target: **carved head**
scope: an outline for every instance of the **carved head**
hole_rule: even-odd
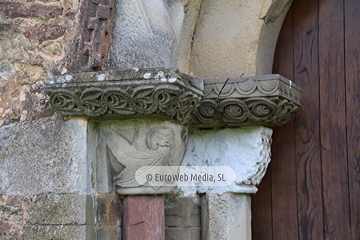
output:
[[[148,137],[148,143],[151,148],[151,149],[155,150],[158,149],[159,145],[161,147],[170,147],[172,142],[172,134],[173,136],[171,129],[155,129],[151,131]]]

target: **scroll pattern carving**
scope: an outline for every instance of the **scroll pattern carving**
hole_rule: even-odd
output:
[[[194,108],[200,100],[199,96],[189,91],[183,91],[179,87],[165,84],[158,86],[144,86],[136,87],[132,89],[128,88],[112,88],[104,90],[97,88],[90,88],[81,93],[74,92],[67,90],[57,90],[52,93],[51,98],[51,104],[57,111],[65,115],[87,115],[91,117],[97,117],[105,115],[109,116],[118,114],[123,115],[146,114],[157,114],[164,113],[169,117],[181,122],[187,121]]]
[[[248,125],[260,125],[270,127],[282,126],[293,117],[300,108],[300,89],[289,80],[277,75],[269,75],[232,79],[205,80],[205,86],[202,80],[180,73],[175,69],[160,68],[158,69],[135,69],[131,70],[88,73],[54,77],[47,80],[46,93],[50,95],[50,103],[56,111],[64,115],[86,115],[99,120],[114,119],[147,118],[160,118],[177,121],[198,128],[206,128]]]
[[[47,86],[47,92],[50,96],[50,102],[53,108],[58,112],[64,115],[85,115],[99,119],[117,119],[140,118],[147,118],[152,117],[170,119],[187,124],[191,119],[191,115],[200,102],[202,91],[190,85],[191,77],[178,75],[172,71],[168,76],[162,71],[149,71],[139,74],[134,71],[131,77],[128,72],[116,73],[109,71],[109,78],[118,80],[103,81],[105,74],[96,74],[93,76],[89,73],[83,74],[81,77],[68,75],[62,78],[57,77],[51,81],[47,81],[52,83]],[[85,82],[86,77],[93,79],[101,79],[101,81],[93,82]],[[66,81],[66,77],[73,80]]]
[[[205,87],[204,98],[193,115],[193,125],[196,127],[203,127],[249,125],[262,125],[272,127],[284,125],[288,121],[295,115],[299,108],[300,104],[300,92],[299,88],[288,80],[278,75],[268,75],[256,77],[234,79],[230,81],[225,79],[205,83]]]

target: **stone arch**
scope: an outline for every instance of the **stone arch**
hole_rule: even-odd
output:
[[[192,47],[190,56],[189,73],[196,76],[206,79],[211,78],[234,77],[238,77],[243,74],[247,76],[267,74],[271,73],[272,67],[273,57],[278,36],[282,23],[293,0],[271,0],[255,1],[251,0],[235,1],[229,1],[205,0],[202,5],[194,35],[194,41]]]
[[[209,0],[158,0],[154,1],[140,0],[123,0],[117,9],[110,59],[110,65],[112,69],[144,68],[149,67],[174,67],[185,73],[205,79],[225,77],[238,77],[243,74],[249,76],[271,73],[273,56],[278,35],[284,18],[293,0]]]

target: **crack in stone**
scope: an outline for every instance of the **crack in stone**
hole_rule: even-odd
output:
[[[218,95],[218,99],[219,98],[227,83],[230,79],[231,78],[227,78],[227,79],[221,89]],[[244,73],[242,73],[240,77],[240,78],[244,76]]]
[[[218,99],[219,98],[228,81],[231,79],[229,78],[228,77],[221,89],[218,95]]]

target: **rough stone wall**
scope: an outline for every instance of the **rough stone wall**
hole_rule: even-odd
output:
[[[43,81],[46,76],[62,74],[79,70],[73,67],[73,61],[78,49],[76,43],[81,35],[81,21],[80,14],[85,2],[98,6],[101,1],[59,0],[0,0],[0,7],[0,239],[116,239],[120,234],[121,201],[118,196],[109,194],[95,194],[91,186],[91,171],[87,162],[86,143],[87,119],[76,118],[66,119],[54,113],[43,90]]]
[[[36,120],[52,116],[53,112],[48,108],[49,104],[43,90],[43,80],[47,75],[62,74],[67,72],[65,57],[69,54],[73,42],[78,32],[78,24],[80,0],[21,0],[17,1],[7,0],[0,1],[0,126],[12,123]]]

